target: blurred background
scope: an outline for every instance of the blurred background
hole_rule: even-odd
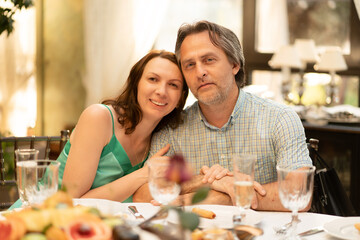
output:
[[[307,137],[320,139],[319,152],[337,172],[358,213],[360,214],[360,193],[358,189],[360,182],[360,149],[360,87],[360,0],[0,0],[0,136],[59,135],[61,130],[74,128],[81,113],[87,106],[118,95],[133,64],[151,49],[163,49],[174,51],[177,31],[181,24],[205,19],[222,25],[234,31],[242,43],[245,56],[245,67],[247,82],[246,91],[292,106],[301,117]],[[189,94],[187,106],[194,102],[194,98]],[[10,161],[5,161],[5,171],[10,171],[8,166]]]
[[[0,135],[58,135],[61,129],[73,129],[81,112],[90,104],[97,103],[106,98],[115,96],[120,92],[132,65],[151,49],[164,49],[174,51],[177,30],[182,23],[205,19],[225,26],[234,31],[242,42],[245,53],[247,78],[249,86],[248,90],[265,97],[296,106],[327,105],[329,98],[327,88],[332,80],[331,69],[314,70],[314,65],[318,59],[301,66],[290,66],[290,75],[285,75],[286,67],[280,64],[271,66],[268,62],[281,47],[292,45],[299,39],[311,40],[315,45],[317,57],[329,47],[338,47],[347,66],[336,71],[334,79],[336,86],[336,104],[344,104],[359,107],[360,47],[360,25],[356,5],[358,0],[187,0],[27,0],[19,1],[32,5],[15,12],[12,18],[13,31],[9,33],[5,28],[0,36]],[[1,9],[11,9],[17,1],[0,0]],[[187,104],[193,103],[194,99],[190,96]],[[292,82],[285,87],[286,82]]]

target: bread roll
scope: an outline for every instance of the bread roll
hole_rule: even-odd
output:
[[[207,210],[195,207],[192,210],[192,212],[200,216],[201,217],[206,218],[213,219],[217,216],[216,215],[214,212]]]

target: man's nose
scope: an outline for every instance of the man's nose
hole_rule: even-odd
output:
[[[196,70],[198,79],[200,79],[200,80],[204,78],[207,74],[206,68],[201,64],[197,64],[196,66]]]

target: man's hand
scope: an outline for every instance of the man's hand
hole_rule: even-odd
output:
[[[218,180],[226,176],[233,176],[232,171],[231,173],[228,169],[224,168],[218,164],[216,164],[210,167],[206,166],[203,166],[200,170],[200,174],[204,175],[203,180],[202,178],[202,183],[210,183],[210,185],[213,181]]]
[[[234,188],[234,181],[235,181],[234,177],[228,176],[226,176],[219,180],[214,181],[211,185],[211,188],[217,191],[223,192],[229,195],[233,203],[233,205],[236,205],[236,198]],[[265,198],[266,192],[262,185],[255,181],[254,182],[254,196],[257,194]],[[252,203],[252,208],[255,209],[258,207],[258,201],[257,197],[254,197],[253,196]]]

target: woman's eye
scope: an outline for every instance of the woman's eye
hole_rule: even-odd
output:
[[[173,83],[168,84],[173,87],[178,88],[178,85]]]
[[[152,77],[150,77],[149,80],[152,81],[156,81],[156,78]]]

